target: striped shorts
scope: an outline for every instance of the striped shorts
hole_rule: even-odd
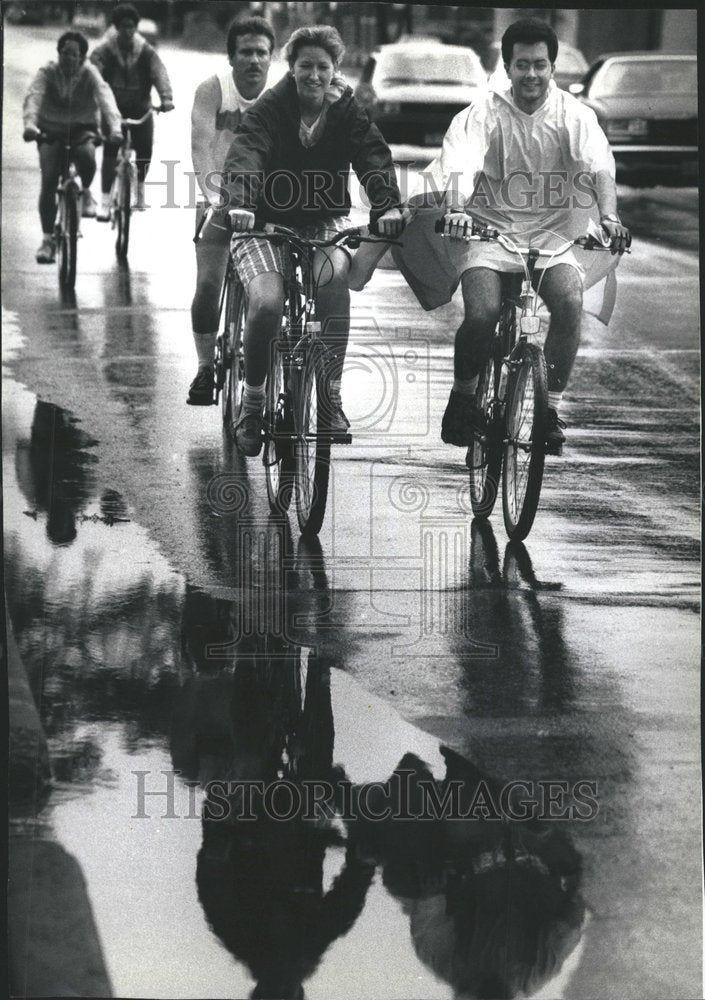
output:
[[[255,237],[246,238],[234,234],[231,240],[231,253],[236,270],[242,284],[246,287],[253,278],[260,274],[274,272],[281,274],[285,278],[290,277],[290,259],[287,244],[274,245],[267,240]],[[351,227],[351,220],[346,216],[337,216],[324,219],[317,222],[288,227],[298,234],[306,238],[324,240]]]

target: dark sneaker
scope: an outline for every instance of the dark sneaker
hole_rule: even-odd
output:
[[[466,448],[472,444],[473,430],[482,432],[483,422],[482,415],[477,412],[474,396],[468,396],[451,390],[449,400],[442,420],[441,435],[442,442]]]
[[[567,425],[559,418],[556,410],[551,408],[547,408],[546,435],[546,454],[560,456],[566,439],[563,431]]]
[[[234,426],[234,432],[235,442],[241,453],[249,457],[254,457],[258,455],[261,449],[262,443],[263,419],[262,415],[258,413],[242,413]]]
[[[213,405],[215,401],[214,396],[214,373],[212,367],[204,367],[199,369],[197,374],[190,386],[187,400],[187,404],[203,406]]]
[[[95,218],[96,214],[96,203],[90,191],[86,189],[83,193],[82,218]]]
[[[54,263],[56,254],[56,245],[53,237],[45,237],[42,242],[36,253],[35,259],[38,264],[50,264]]]

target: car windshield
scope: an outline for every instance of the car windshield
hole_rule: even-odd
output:
[[[644,61],[612,62],[596,76],[591,92],[593,97],[662,94],[695,94],[697,90],[697,74],[695,61],[655,60],[642,60]]]
[[[391,53],[379,61],[378,78],[382,84],[390,85],[413,84],[435,84],[476,85],[480,83],[481,73],[471,57],[461,54],[442,52],[436,53],[420,47],[418,52]]]

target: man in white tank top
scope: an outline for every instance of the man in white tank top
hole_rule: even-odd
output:
[[[274,34],[268,22],[260,17],[251,17],[234,23],[228,34],[227,47],[230,69],[205,79],[196,90],[191,118],[191,140],[193,165],[204,200],[197,207],[197,227],[208,206],[220,204],[221,172],[237,126],[243,113],[254,104],[265,88],[274,45]],[[198,371],[190,387],[187,402],[193,405],[211,405],[214,400],[213,359],[219,320],[218,309],[221,289],[228,258],[230,235],[225,229],[209,225],[196,245],[197,284],[191,310],[194,341],[198,358]]]

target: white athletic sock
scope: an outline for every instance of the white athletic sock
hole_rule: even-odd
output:
[[[199,368],[212,367],[214,362],[214,354],[217,332],[211,333],[194,333],[194,341],[196,349]]]
[[[243,412],[261,414],[264,407],[266,380],[260,385],[254,386],[246,381],[243,392],[242,403]]]
[[[468,380],[461,380],[456,377],[454,378],[453,387],[453,391],[464,396],[474,396],[476,392],[479,380],[479,375],[476,375]]]
[[[562,391],[548,391],[548,408],[555,410],[557,412],[561,402],[563,394]]]

